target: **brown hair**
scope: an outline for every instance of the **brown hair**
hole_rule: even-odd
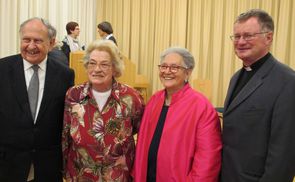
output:
[[[251,9],[241,14],[236,18],[235,23],[243,22],[253,17],[257,18],[259,25],[260,23],[261,29],[261,30],[272,31],[273,33],[274,29],[274,23],[272,17],[266,12],[260,9]]]
[[[76,22],[69,22],[68,24],[67,22],[66,29],[68,35],[71,34],[71,31],[74,31],[77,26],[78,26],[80,25]]]
[[[113,32],[112,26],[109,22],[105,21],[103,22],[101,22],[101,23],[97,25],[97,28],[108,34],[112,34]]]

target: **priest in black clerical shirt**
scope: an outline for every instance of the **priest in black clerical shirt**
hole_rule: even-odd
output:
[[[292,182],[295,172],[295,144],[294,140],[295,136],[295,72],[287,66],[281,63],[269,52],[273,40],[274,24],[272,18],[265,11],[257,9],[253,9],[239,15],[234,24],[232,39],[236,55],[243,61],[244,68],[241,68],[231,79],[224,106],[223,121],[223,133],[222,138],[223,142],[222,165],[220,180],[224,182]]]

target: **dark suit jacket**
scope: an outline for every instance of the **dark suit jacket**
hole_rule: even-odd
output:
[[[67,58],[69,62],[70,51],[71,53],[70,47],[66,42],[62,41],[63,45],[61,46],[61,50]]]
[[[26,181],[30,166],[33,161],[34,165],[36,182],[55,182],[62,181],[62,173],[61,134],[63,122],[64,99],[67,89],[73,85],[74,74],[72,70],[48,57],[43,97],[35,125],[31,115],[27,93],[27,89],[25,81],[22,57],[19,55],[16,55],[0,59],[0,83],[1,87],[0,92],[0,124],[1,128],[0,135],[0,182],[22,182]]]
[[[51,58],[57,61],[58,61],[63,64],[67,66],[69,66],[69,61],[65,54],[64,54],[62,50],[60,50],[57,48],[53,48],[48,54]]]
[[[223,147],[221,181],[226,182],[291,182],[294,176],[295,170],[295,72],[288,67],[280,63],[271,55],[233,100],[230,104],[228,102],[237,82],[240,71],[235,74],[231,80],[227,96],[225,102],[223,129]]]
[[[113,41],[117,46],[117,42],[114,36],[111,36],[107,39]]]

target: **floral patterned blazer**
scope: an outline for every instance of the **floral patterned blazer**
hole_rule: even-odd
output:
[[[114,81],[112,88],[111,94],[101,112],[99,111],[98,106],[91,90],[91,84],[87,82],[81,85],[75,86],[69,89],[66,95],[64,115],[64,125],[62,137],[63,156],[64,168],[64,176],[67,181],[130,181],[130,171],[132,167],[134,157],[135,145],[133,136],[138,130],[144,107],[143,99],[137,91],[125,85]]]

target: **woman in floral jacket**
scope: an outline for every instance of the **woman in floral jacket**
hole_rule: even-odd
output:
[[[130,181],[130,172],[133,163],[135,146],[133,136],[138,130],[144,107],[142,98],[137,91],[123,84],[118,83],[115,78],[120,76],[122,72],[122,63],[116,45],[112,42],[108,40],[98,40],[89,45],[84,59],[89,81],[81,85],[75,86],[69,89],[66,96],[64,116],[64,125],[62,138],[63,146],[64,178],[68,181]]]

